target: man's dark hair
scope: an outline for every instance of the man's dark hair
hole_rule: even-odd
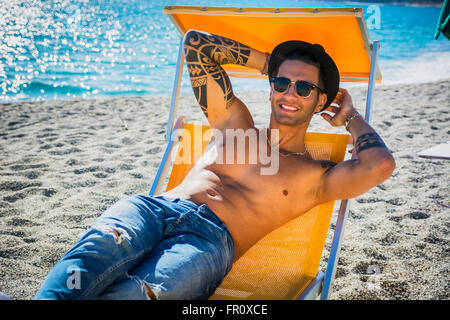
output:
[[[284,56],[283,55],[279,61],[279,64],[274,66],[274,70],[273,74],[275,77],[278,73],[279,68],[282,63],[287,60],[294,60],[301,61],[308,64],[312,65],[318,68],[319,70],[319,81],[318,86],[324,91],[326,91],[325,82],[326,84],[326,79],[320,63],[310,54],[305,52],[297,51],[295,52],[289,53],[288,55]]]

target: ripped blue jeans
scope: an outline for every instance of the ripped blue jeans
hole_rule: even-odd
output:
[[[189,201],[178,199],[170,199],[160,196],[144,196],[138,195],[129,197],[114,204],[97,219],[87,233],[81,238],[75,244],[52,269],[34,299],[154,299],[206,299],[213,294],[231,268],[234,254],[234,247],[232,238],[224,223],[205,205],[198,205]]]

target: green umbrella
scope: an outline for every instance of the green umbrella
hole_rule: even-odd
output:
[[[450,40],[450,4],[448,0],[445,0],[442,6],[435,34],[435,38],[436,40],[441,32]]]

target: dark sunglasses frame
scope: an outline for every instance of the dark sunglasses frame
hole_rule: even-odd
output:
[[[305,81],[292,81],[288,78],[284,77],[274,77],[270,79],[270,83],[274,83],[274,90],[281,93],[287,91],[290,85],[294,85],[295,90],[297,94],[298,95],[304,98],[308,98],[311,94],[312,90],[317,89],[322,93],[324,93],[324,91],[319,87],[309,82]],[[304,89],[308,89],[309,91],[307,95],[303,94]],[[285,81],[285,84],[276,83],[274,82],[280,81]],[[280,86],[283,85],[282,89],[278,87],[275,86]]]

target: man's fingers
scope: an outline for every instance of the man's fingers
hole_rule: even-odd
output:
[[[324,113],[319,114],[323,117],[321,118],[325,119],[331,126],[336,127],[334,126],[338,126],[341,124],[337,124],[336,120],[337,122],[336,116],[332,116],[329,114],[324,112]]]
[[[332,102],[332,103],[337,104],[339,104],[340,100],[341,100],[341,96],[339,92],[338,92],[333,101]]]
[[[342,102],[345,96],[348,95],[348,91],[347,90],[343,88],[339,88],[339,89],[334,100],[333,99],[333,103],[340,105]]]
[[[341,96],[336,96],[336,97],[333,102],[334,104],[341,105],[342,101],[343,101],[343,97]]]
[[[324,110],[329,111],[330,111],[334,113],[338,113],[336,112],[340,109],[338,107],[330,105],[331,106],[329,106]]]
[[[348,93],[348,92],[349,91],[344,88],[339,88],[338,91],[338,95],[344,95]]]
[[[332,119],[332,116],[326,113],[321,113],[320,115],[327,121],[331,123]]]

